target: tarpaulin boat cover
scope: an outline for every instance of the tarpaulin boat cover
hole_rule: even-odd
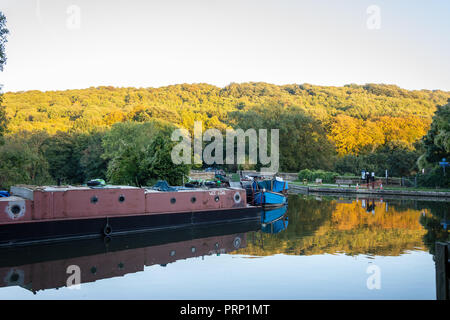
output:
[[[269,191],[280,192],[281,192],[288,189],[288,185],[287,181],[269,180],[265,180],[261,181],[254,181],[253,184],[253,188],[254,190],[261,189],[265,189]]]
[[[8,191],[1,191],[0,189],[0,197],[9,197],[10,195]]]
[[[273,180],[273,187],[272,191],[277,192],[281,192],[288,189],[288,183],[287,181],[283,181]]]
[[[167,181],[163,180],[159,180],[152,188],[161,191],[177,191],[177,188],[172,187],[168,185]]]

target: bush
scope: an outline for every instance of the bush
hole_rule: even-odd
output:
[[[443,169],[440,167],[435,167],[427,173],[425,174],[418,174],[417,178],[417,182],[418,186],[423,187],[430,187],[434,188],[436,187],[445,188],[449,188],[450,186],[450,170],[446,170],[446,175],[444,178],[443,173]]]
[[[313,182],[317,179],[322,179],[322,182],[329,183],[334,183],[336,178],[339,174],[335,172],[331,172],[322,170],[314,170],[304,169],[299,172],[298,176],[300,181],[304,180],[302,179],[307,179],[308,181]]]

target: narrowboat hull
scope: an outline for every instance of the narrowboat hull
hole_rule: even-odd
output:
[[[72,239],[91,238],[95,238],[107,236],[132,234],[134,233],[183,228],[193,226],[208,224],[221,224],[233,222],[260,220],[261,213],[261,209],[257,207],[215,210],[209,210],[193,212],[183,212],[145,215],[132,215],[117,217],[87,218],[81,219],[65,219],[48,221],[30,222],[25,222],[12,224],[0,225],[0,246],[20,245],[45,242],[64,241]]]
[[[166,192],[142,188],[112,186],[107,188],[61,187],[15,187],[11,189],[13,196],[0,199],[0,246],[8,246],[41,242],[49,242],[81,238],[90,238],[150,231],[172,229],[198,225],[254,220],[260,219],[261,207],[247,205],[244,189],[224,188],[213,190],[196,189]]]

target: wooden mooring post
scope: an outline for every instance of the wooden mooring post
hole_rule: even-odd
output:
[[[436,296],[437,300],[450,300],[449,294],[450,290],[450,269],[449,252],[450,242],[436,242],[435,258],[436,270]]]

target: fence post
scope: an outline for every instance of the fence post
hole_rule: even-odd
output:
[[[436,296],[437,300],[450,300],[449,293],[449,276],[450,278],[449,271],[449,243],[436,242],[435,247],[435,254],[436,276]]]

